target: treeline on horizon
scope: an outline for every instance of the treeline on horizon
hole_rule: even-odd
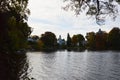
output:
[[[71,38],[68,32],[67,36],[67,40],[65,42],[65,39],[61,39],[61,43],[60,42],[59,39],[57,39],[55,34],[51,32],[45,32],[45,33],[40,36],[42,37],[36,36],[38,35],[33,35],[29,36],[28,41],[28,49],[31,50],[55,50],[62,49],[75,50],[79,50],[79,51],[87,49],[90,50],[120,50],[120,29],[118,27],[114,27],[114,28],[110,30],[111,31],[107,33],[106,31],[102,31],[100,28],[99,31],[95,33],[96,32],[90,32],[86,33],[86,34],[85,38],[82,34],[74,34]]]

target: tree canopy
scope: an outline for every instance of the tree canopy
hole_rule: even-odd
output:
[[[81,34],[76,34],[78,35],[73,35],[72,40],[72,45],[74,46],[78,45],[79,46],[83,46],[83,41],[85,41],[85,39],[83,35]]]
[[[109,48],[112,49],[120,49],[120,29],[116,27],[115,27],[109,32],[108,36],[108,40]]]
[[[68,9],[75,11],[76,16],[77,15],[81,15],[79,14],[82,13],[84,10],[87,16],[88,15],[95,16],[96,20],[97,23],[100,24],[104,22],[106,17],[109,16],[111,17],[111,15],[114,20],[118,14],[119,10],[117,9],[119,9],[118,5],[120,4],[120,0],[62,0],[67,3],[65,7],[62,8],[65,10],[70,10]]]
[[[44,44],[45,47],[54,47],[57,43],[57,39],[55,34],[51,32],[44,32],[46,33],[42,34],[40,39]]]
[[[95,36],[96,34],[93,32],[89,32],[89,34],[88,32],[86,36],[87,42],[87,46],[91,49],[95,49],[96,43],[95,45],[96,41]]]
[[[109,33],[108,33],[104,31],[100,31],[99,29],[99,31],[95,33],[96,32],[91,32],[87,33],[86,37],[87,41],[87,48],[91,50],[120,50],[120,29],[117,27],[113,27],[115,28],[111,29]]]
[[[28,0],[0,0],[0,44],[2,44],[2,46],[0,46],[1,51],[14,51],[25,48],[26,44],[27,38],[31,33],[31,28],[28,26],[27,21],[29,12],[30,13],[29,9],[27,9]]]

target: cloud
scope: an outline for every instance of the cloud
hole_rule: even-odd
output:
[[[81,15],[76,17],[73,12],[69,11],[67,12],[60,8],[64,5],[63,4],[62,0],[39,0],[35,1],[33,0],[29,0],[29,4],[28,8],[31,10],[31,14],[29,18],[28,24],[32,27],[34,28],[34,30],[32,34],[33,35],[40,35],[45,32],[48,31],[54,32],[57,36],[62,35],[65,39],[67,35],[67,33],[70,33],[71,37],[74,34],[79,34],[79,33],[84,35],[85,36],[87,32],[95,31],[96,32],[100,28],[105,31],[109,31],[113,27],[117,25],[118,28],[120,25],[120,23],[117,21],[120,21],[120,17],[119,16],[115,22],[114,22],[110,20],[108,20],[106,21],[106,25],[102,25],[102,26],[97,25],[95,19],[93,18],[88,18],[85,14],[81,14]]]

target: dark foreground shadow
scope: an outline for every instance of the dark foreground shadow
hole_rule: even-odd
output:
[[[24,53],[20,53],[22,54],[18,53],[20,54],[16,53],[6,53],[8,54],[4,53],[0,53],[0,80],[26,80],[27,76],[28,62],[27,61],[26,54]]]

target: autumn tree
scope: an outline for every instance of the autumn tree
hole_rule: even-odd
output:
[[[43,44],[42,40],[38,40],[37,44],[37,48],[38,50],[42,50],[44,47],[44,42]]]
[[[62,1],[66,2],[66,6],[62,8],[65,10],[69,10],[69,9],[75,12],[76,15],[80,15],[83,11],[87,14],[85,15],[95,16],[96,20],[97,23],[100,24],[104,22],[106,17],[107,16],[111,17],[111,15],[113,19],[115,19],[119,12],[119,6],[118,5],[120,4],[120,0],[64,0]]]
[[[78,40],[78,39],[77,35],[73,35],[72,40],[72,44],[73,46],[77,46]]]
[[[104,31],[99,31],[101,32],[97,32],[95,37],[96,43],[95,42],[96,46],[96,50],[103,50],[107,49],[107,36],[108,34]]]

